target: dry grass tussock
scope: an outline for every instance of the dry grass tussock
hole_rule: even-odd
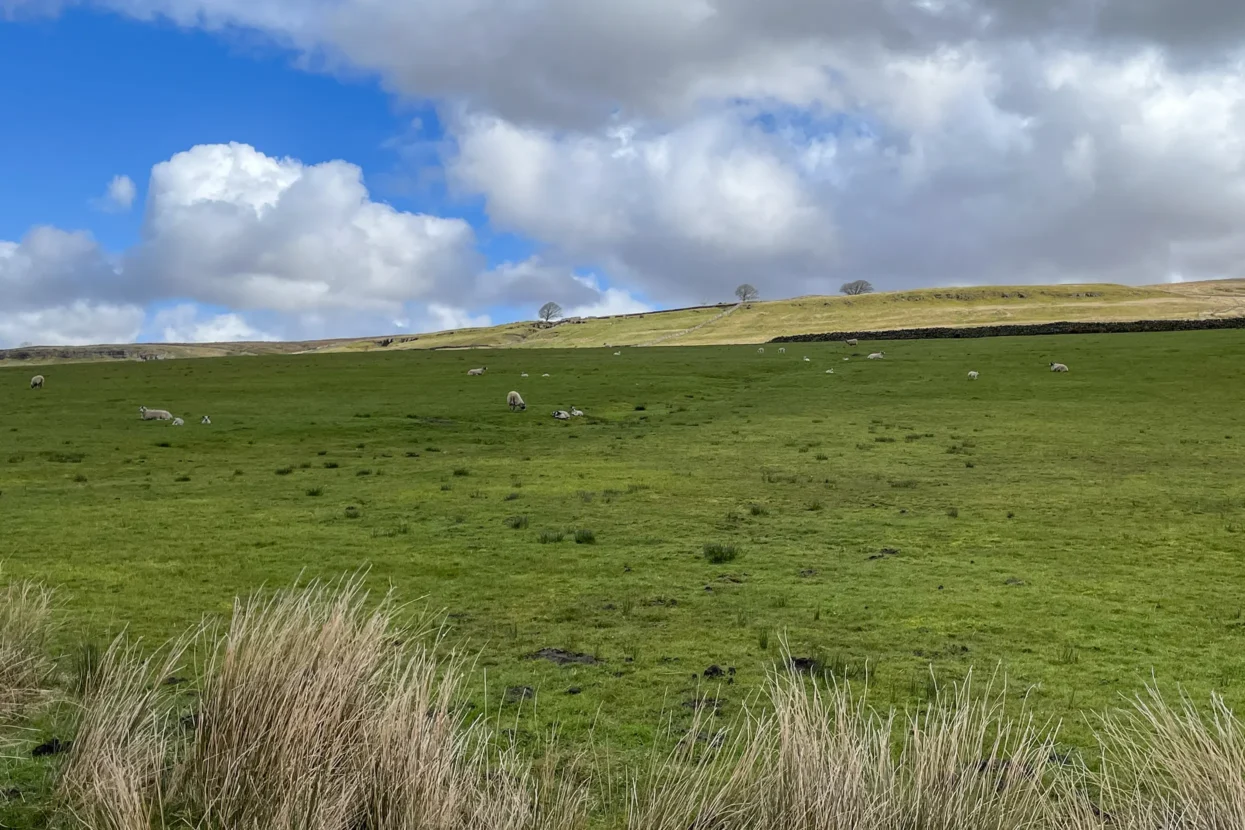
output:
[[[1245,827],[1245,736],[1235,715],[1216,697],[1207,716],[1186,700],[1170,706],[1155,690],[1099,720],[1100,758],[1091,766],[1056,752],[1057,724],[1037,722],[1022,696],[998,682],[966,681],[937,690],[927,704],[905,713],[871,708],[865,688],[776,669],[763,696],[726,729],[699,712],[671,748],[631,774],[617,799],[605,773],[524,761],[513,749],[495,749],[487,720],[462,716],[463,659],[442,651],[434,631],[397,626],[398,609],[388,596],[373,604],[355,580],[336,585],[316,584],[237,604],[226,631],[199,630],[151,654],[118,638],[87,683],[79,731],[61,773],[59,790],[68,816],[84,827],[121,830],[181,827],[228,830],[579,830],[595,824],[641,830],[1212,830]],[[191,661],[201,686],[189,696],[164,680]]]
[[[48,688],[53,666],[48,656],[47,642],[52,629],[51,611],[52,595],[46,588],[27,582],[13,582],[0,589],[0,719],[7,719],[16,715]]]

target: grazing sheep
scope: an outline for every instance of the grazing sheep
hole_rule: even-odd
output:
[[[757,349],[758,353],[759,354],[764,354],[765,350],[763,346]]]
[[[1068,372],[1069,370],[1065,364],[1052,362],[1050,365],[1050,370],[1053,372]]]
[[[179,427],[184,425],[184,420],[179,417],[175,417],[172,422],[172,426]]]
[[[571,416],[569,413],[563,410],[556,410],[552,413],[552,417],[559,420],[569,420]]]
[[[884,359],[884,352],[875,352],[877,353],[872,353],[867,356],[867,359],[873,360],[878,359]]]
[[[780,347],[779,351],[781,355],[786,353],[786,351],[785,347]]]
[[[846,345],[851,347],[855,347],[859,344],[857,339],[848,339],[844,341]]]
[[[580,417],[584,415],[584,412],[573,405],[571,406],[570,413],[572,417]]]
[[[469,369],[467,373],[470,376],[477,376],[482,375],[486,371],[486,367],[481,367],[477,368]]]
[[[970,371],[968,374],[968,380],[974,380],[978,379],[979,375],[978,371]]]
[[[516,391],[510,391],[507,396],[507,403],[512,411],[519,410],[521,411],[526,409],[526,404],[519,393]]]
[[[140,406],[140,419],[145,420],[172,420],[174,416],[169,412],[165,410],[157,410],[149,409],[144,406]]]
[[[43,388],[45,381],[44,375],[37,375],[31,378],[30,385],[30,389],[39,389]]]
[[[201,420],[201,425],[211,425],[211,420],[208,415],[204,415]]]

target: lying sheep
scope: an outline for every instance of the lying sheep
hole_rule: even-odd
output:
[[[208,415],[204,415],[201,420],[201,425],[210,425],[211,421]]]
[[[528,373],[524,372],[522,373],[521,374],[521,378],[525,378],[529,377]]]
[[[1050,365],[1050,371],[1055,372],[1068,372],[1069,370],[1065,364],[1052,362]]]
[[[613,356],[621,356],[621,351],[615,351],[613,354]]]
[[[161,410],[149,409],[144,406],[140,406],[140,419],[145,420],[172,420],[174,416],[166,410]]]
[[[827,374],[834,374],[834,370],[833,369],[829,369],[824,372]]]
[[[44,375],[37,375],[31,378],[30,385],[30,389],[39,389],[43,388],[45,381]]]
[[[175,417],[172,422],[172,426],[179,427],[184,425],[184,420],[179,417]]]
[[[548,373],[544,373],[541,377],[546,378],[550,377],[552,376]]]
[[[486,367],[481,367],[477,368],[469,369],[467,373],[470,376],[478,376],[482,375],[486,371]]]
[[[873,360],[878,359],[884,359],[884,352],[875,352],[877,353],[872,353],[867,356],[867,359]]]
[[[978,371],[970,371],[968,374],[968,380],[974,380],[978,379],[979,375]]]
[[[556,410],[552,413],[552,417],[559,420],[569,420],[571,416],[569,413],[563,410]]]
[[[570,415],[573,417],[580,417],[584,415],[584,412],[573,405],[570,410]]]
[[[857,339],[848,339],[844,341],[846,345],[851,347],[855,347],[859,344]]]
[[[507,396],[507,404],[512,411],[518,410],[522,411],[526,409],[526,404],[519,393],[516,391],[510,391]]]

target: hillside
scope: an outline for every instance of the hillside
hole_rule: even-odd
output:
[[[215,356],[447,348],[572,348],[662,345],[707,345],[765,342],[777,336],[837,330],[868,330],[1056,322],[1197,319],[1245,316],[1245,279],[1139,287],[1110,284],[951,288],[878,293],[856,297],[816,296],[750,303],[736,309],[730,304],[600,318],[574,318],[549,326],[526,322],[415,335],[383,335],[367,338],[277,343],[148,344],[65,347],[27,347],[0,351],[0,365],[117,359],[168,359]]]

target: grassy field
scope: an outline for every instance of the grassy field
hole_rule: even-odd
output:
[[[0,560],[5,578],[35,578],[59,589],[62,649],[121,630],[160,641],[257,588],[370,567],[368,583],[448,614],[452,637],[480,651],[472,701],[513,718],[520,734],[534,735],[556,721],[573,741],[589,733],[622,752],[643,745],[668,711],[683,720],[709,666],[724,668],[718,706],[728,718],[774,664],[784,632],[794,654],[857,677],[868,663],[877,702],[903,704],[923,695],[930,666],[947,678],[1002,665],[1016,691],[1029,687],[1040,713],[1068,719],[1067,741],[1088,735],[1081,712],[1105,707],[1151,678],[1245,701],[1245,476],[1245,335],[1232,331],[883,343],[887,361],[867,361],[844,346],[692,348],[610,351],[403,352],[66,365],[49,372],[46,390],[28,390],[29,372],[0,368]],[[549,647],[592,656],[600,662],[562,666],[529,656]],[[138,421],[140,403],[182,415],[187,427]],[[510,388],[523,392],[529,411],[511,414],[503,403]],[[588,415],[560,424],[548,412],[574,404]],[[1070,374],[1050,374],[1049,360],[1067,362]],[[468,366],[487,364],[487,375],[469,379]]]

